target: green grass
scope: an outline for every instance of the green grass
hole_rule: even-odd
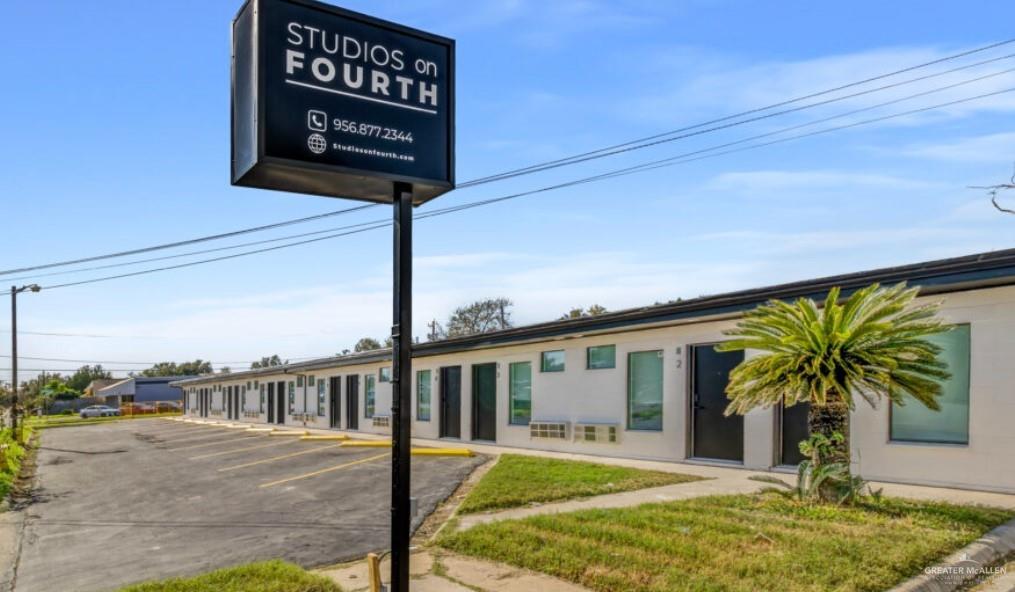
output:
[[[471,491],[458,510],[462,513],[471,513],[523,506],[533,503],[564,500],[700,480],[697,476],[655,471],[650,471],[578,461],[562,460],[521,455],[505,454]]]
[[[134,420],[167,417],[181,416],[182,412],[162,412],[164,413],[98,417],[82,418],[78,414],[72,415],[33,416],[27,419],[27,424],[38,429],[84,425],[99,423],[104,423],[113,421]]]
[[[0,432],[0,499],[6,498],[21,471],[22,461],[26,455],[28,446],[20,444],[16,441],[10,428],[2,428]],[[33,434],[33,426],[25,426],[23,430],[19,429],[22,433],[22,437],[25,442],[31,442]]]
[[[341,592],[341,587],[326,577],[310,573],[291,563],[275,560],[219,570],[189,578],[175,578],[158,582],[150,582],[123,587],[119,592]]]
[[[437,543],[450,550],[548,573],[598,591],[622,590],[636,592],[687,591],[870,591],[886,589],[916,574],[935,560],[978,538],[986,531],[1012,518],[1014,514],[1004,510],[892,499],[876,504],[847,507],[802,504],[771,493],[748,496],[717,496],[619,509],[585,511],[482,524],[462,532],[442,534]]]

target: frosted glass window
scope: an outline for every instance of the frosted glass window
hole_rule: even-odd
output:
[[[661,430],[663,410],[663,351],[632,352],[628,356],[628,429],[637,430]]]
[[[587,369],[606,369],[615,368],[616,349],[616,345],[603,345],[601,346],[593,346],[587,348]]]
[[[969,430],[970,343],[970,325],[960,325],[947,332],[932,336],[928,339],[944,349],[938,358],[946,364],[951,378],[942,382],[942,394],[938,400],[941,407],[940,411],[934,411],[905,394],[908,400],[905,405],[891,405],[891,439],[898,441],[968,444]]]
[[[421,370],[417,372],[417,421],[430,421],[431,417],[431,404],[432,380],[431,370]]]
[[[365,418],[372,418],[375,413],[375,376],[371,374],[365,376]]]
[[[514,425],[528,425],[531,419],[532,389],[532,368],[530,362],[517,362],[509,365],[509,422]]]

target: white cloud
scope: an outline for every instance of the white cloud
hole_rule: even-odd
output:
[[[1003,132],[992,134],[965,137],[944,142],[912,144],[901,149],[899,153],[909,156],[955,162],[1012,163],[1015,159],[1015,132]]]
[[[745,65],[727,62],[723,67],[712,60],[708,69],[676,72],[665,70],[673,65],[659,59],[657,77],[680,81],[656,96],[635,100],[625,106],[634,118],[687,123],[686,114],[720,111],[726,113],[755,108],[818,92],[957,53],[960,48],[889,47],[854,53],[822,56],[803,60],[758,62],[753,59]],[[1012,65],[1006,62],[986,65],[822,106],[791,116],[793,121],[815,118],[866,107],[1001,71]],[[1015,73],[1010,72],[989,79],[939,92],[835,121],[828,126],[900,112],[1010,88],[1015,80]],[[931,113],[911,116],[873,125],[910,125],[931,120],[959,118],[981,111],[1015,111],[1015,92],[939,109]],[[796,103],[779,109],[791,108],[919,77],[963,63],[956,62],[941,65],[938,69],[918,70]],[[779,119],[780,128],[787,121],[784,117]]]

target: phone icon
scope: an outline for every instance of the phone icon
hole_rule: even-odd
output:
[[[309,129],[313,131],[318,131],[320,132],[327,131],[327,115],[325,112],[318,110],[309,110],[307,113],[307,124]]]

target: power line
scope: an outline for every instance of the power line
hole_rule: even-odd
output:
[[[680,155],[549,186],[499,197],[453,206],[416,215],[413,219],[425,219],[531,195],[636,173],[736,152],[760,148],[789,141],[880,122],[956,105],[1015,91],[1014,87],[1002,90],[986,93],[844,125],[727,151],[690,158],[688,156],[716,150],[762,137],[766,137],[787,131],[875,108],[883,105],[864,108],[812,122]],[[389,221],[379,221],[375,224],[358,229],[280,245],[176,265],[43,287],[46,290],[89,284],[142,275],[242,257],[326,240],[390,226]],[[884,103],[889,104],[908,99],[903,98]],[[913,96],[922,96],[933,91],[926,91]]]
[[[1015,56],[1015,54],[1004,56],[901,82],[841,97],[724,125],[708,130],[698,129],[705,127],[785,106],[930,66],[950,61],[1013,43],[1013,38],[944,57],[843,85],[685,127],[566,157],[467,181],[457,187],[466,188],[568,165],[673,141],[693,135],[698,135],[806,109],[946,74]],[[27,267],[0,270],[0,276],[132,255],[178,247],[313,221],[374,207],[378,204],[367,204],[341,210],[223,233],[124,251]],[[667,137],[692,130],[700,131],[680,137]],[[257,243],[222,248],[221,250],[237,248]],[[189,253],[194,254],[214,251],[208,250]],[[105,268],[101,265],[90,270]],[[154,258],[147,261],[160,260],[164,258]]]
[[[1015,38],[1003,41],[869,78],[758,108],[753,109],[665,132],[562,158],[532,165],[467,181],[457,186],[461,188],[532,173],[586,161],[639,148],[627,148],[633,145],[649,142],[643,147],[659,144],[655,140],[766,111],[825,95],[937,64],[957,59],[1013,43]],[[720,129],[808,108],[804,106],[723,126],[714,129]],[[896,85],[887,86],[845,97],[848,98],[891,87]],[[970,67],[1009,57],[1005,56],[969,66]],[[811,106],[825,104],[831,101],[822,101]],[[679,138],[660,140],[664,142]],[[941,74],[951,73],[947,71]],[[924,79],[919,78],[912,81]]]
[[[612,178],[618,173],[650,166],[728,147],[853,115],[978,82],[1013,72],[1015,67],[950,84],[812,121],[675,156],[618,170],[536,190],[534,192],[548,191],[570,186],[574,183],[582,183]],[[50,276],[73,274],[88,271],[129,266],[149,262],[167,260],[278,242],[311,236],[317,236],[354,229],[371,230],[378,225],[388,225],[384,218],[315,231],[220,247],[126,262],[12,278],[12,280],[24,280]],[[954,72],[972,66],[965,66],[948,71],[902,82],[890,86],[895,86]],[[512,195],[505,198],[494,198],[493,202],[486,200],[476,203],[485,204],[530,194],[524,191],[522,195]],[[978,65],[1014,57],[1015,53],[974,64]],[[109,276],[113,279],[149,273],[149,271]],[[418,215],[420,219],[444,212],[447,208]],[[161,271],[185,267],[190,264],[155,269]],[[452,206],[453,209],[470,209],[476,205]],[[320,239],[325,240],[346,234],[331,234]],[[213,258],[207,262],[228,259],[233,257]],[[51,289],[76,283],[54,285]],[[303,244],[316,241],[306,241],[291,245]]]
[[[127,256],[215,240],[297,224],[308,222],[350,213],[372,207],[377,204],[367,204],[311,216],[289,220],[212,235],[146,247],[107,254],[26,267],[0,270],[0,275],[6,275],[23,272],[89,262],[104,259]]]

